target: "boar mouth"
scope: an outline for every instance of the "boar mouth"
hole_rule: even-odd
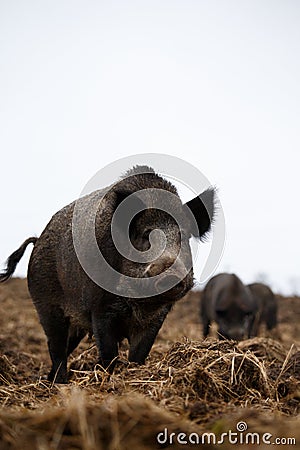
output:
[[[168,275],[162,275],[159,279],[155,284],[155,288],[157,292],[157,294],[166,297],[182,295],[184,295],[185,291],[187,290],[187,286],[185,282],[184,282],[182,278],[175,274],[170,274]]]
[[[165,291],[171,288],[169,287],[172,286],[173,286],[173,288],[177,287],[181,282],[182,280],[178,276],[174,274],[169,274],[171,275],[164,275],[160,276],[158,281],[155,283],[155,287],[158,293],[159,292]]]
[[[120,280],[120,285],[124,286],[124,281],[128,288],[128,294],[126,297],[129,299],[135,300],[139,298],[139,302],[144,302],[142,301],[150,298],[163,301],[171,302],[181,299],[193,286],[193,278],[188,275],[180,275],[177,273],[162,273],[158,276],[152,277],[145,276],[141,277],[146,283],[142,288],[135,289],[135,286],[129,282],[121,279]],[[139,297],[142,292],[143,296]],[[149,297],[147,294],[149,291]]]

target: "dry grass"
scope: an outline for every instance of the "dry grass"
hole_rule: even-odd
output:
[[[260,337],[238,343],[229,341],[218,341],[213,338],[201,341],[201,327],[198,314],[199,302],[195,293],[178,303],[165,322],[145,366],[128,364],[126,358],[126,344],[121,350],[121,359],[113,375],[109,376],[96,365],[97,351],[93,342],[85,340],[70,359],[70,383],[66,385],[54,385],[43,379],[50,368],[45,339],[29,297],[24,280],[12,280],[0,288],[0,450],[13,449],[33,450],[60,449],[142,449],[160,448],[156,440],[157,434],[167,427],[170,433],[212,431],[218,434],[236,427],[238,420],[244,420],[253,431],[271,433],[275,436],[292,436],[300,440],[300,420],[298,416],[300,409],[300,352],[297,347],[300,340],[299,318],[300,308],[300,299],[280,299],[280,313],[281,323],[275,335],[280,341],[267,337]],[[175,442],[170,448],[190,448]]]

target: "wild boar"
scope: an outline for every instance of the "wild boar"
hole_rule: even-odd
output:
[[[193,286],[193,270],[189,239],[192,235],[200,239],[209,231],[214,212],[215,194],[211,187],[187,203],[182,204],[175,186],[147,166],[137,166],[130,170],[114,184],[104,189],[95,191],[66,206],[54,215],[39,238],[28,238],[20,248],[9,257],[6,270],[2,273],[0,280],[4,281],[12,275],[28,244],[34,243],[28,269],[28,287],[46,335],[52,364],[48,379],[60,383],[67,383],[67,358],[87,333],[94,335],[99,353],[99,364],[112,373],[118,354],[118,346],[125,337],[129,343],[129,361],[144,364],[163,321],[174,303],[185,295]],[[117,209],[127,201],[127,206],[115,224],[116,239],[125,241],[129,234],[131,252],[138,251],[141,256],[158,247],[163,249],[157,257],[150,261],[146,258],[138,262],[122,255],[117,249],[113,240],[112,225]],[[92,239],[89,231],[92,222],[97,246],[104,258],[102,263],[97,265],[97,255],[90,250]],[[140,280],[148,282],[154,280],[155,293],[142,289],[137,290],[136,285]],[[80,257],[93,273],[92,279],[82,266]],[[168,199],[157,206],[163,193],[168,193]],[[145,194],[143,200],[135,196],[130,203],[131,194]],[[79,220],[76,224],[77,230],[74,235],[74,217],[77,213]],[[96,280],[97,274],[101,277],[105,288]],[[137,203],[143,209],[133,214]],[[115,270],[110,274],[107,265]],[[173,217],[179,217],[180,227],[177,220]],[[122,294],[118,296],[118,288]]]
[[[206,338],[209,333],[209,327],[212,321],[216,322],[218,326],[218,334],[220,339],[226,339],[241,340],[246,337],[250,337],[253,324],[257,310],[257,305],[255,300],[252,296],[249,288],[245,286],[239,278],[235,274],[221,273],[211,278],[203,290],[201,302],[201,314],[203,326],[203,334]]]
[[[258,335],[260,325],[265,323],[268,331],[270,331],[277,326],[277,318],[278,302],[276,297],[270,288],[270,287],[265,284],[261,283],[253,283],[248,285],[248,287],[256,301],[258,306],[257,312],[253,327],[252,333],[253,337]]]

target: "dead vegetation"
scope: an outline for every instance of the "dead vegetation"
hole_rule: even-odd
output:
[[[259,433],[267,432],[280,437],[293,437],[300,442],[300,352],[298,348],[300,340],[300,298],[280,298],[280,325],[274,338],[264,336],[238,343],[231,341],[219,341],[213,338],[202,341],[197,294],[191,294],[184,300],[178,303],[165,322],[145,366],[128,364],[126,358],[126,343],[120,351],[121,358],[113,375],[109,376],[97,364],[97,352],[93,341],[85,340],[70,359],[70,383],[66,385],[54,385],[44,380],[50,365],[44,336],[27,291],[25,280],[14,279],[0,287],[0,450],[13,449],[138,449],[167,448],[157,442],[156,436],[166,428],[169,434],[214,432],[218,436],[230,429],[235,430],[239,421],[247,422],[248,430]],[[181,445],[175,439],[170,448],[195,448],[195,445]],[[231,448],[229,444],[224,443],[223,448]],[[210,443],[209,448],[215,447]]]

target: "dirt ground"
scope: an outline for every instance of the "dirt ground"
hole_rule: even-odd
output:
[[[271,337],[262,328],[260,337],[238,343],[217,340],[213,330],[212,337],[203,341],[199,310],[201,292],[191,293],[176,305],[164,324],[144,367],[126,363],[126,344],[120,350],[121,360],[112,376],[104,373],[97,364],[97,352],[93,340],[85,339],[70,358],[70,381],[68,385],[53,385],[45,380],[50,364],[45,337],[27,290],[26,279],[12,279],[0,287],[0,449],[44,450],[49,449],[113,449],[197,448],[268,448],[269,443],[291,448],[300,448],[300,297],[279,297],[279,326]]]

